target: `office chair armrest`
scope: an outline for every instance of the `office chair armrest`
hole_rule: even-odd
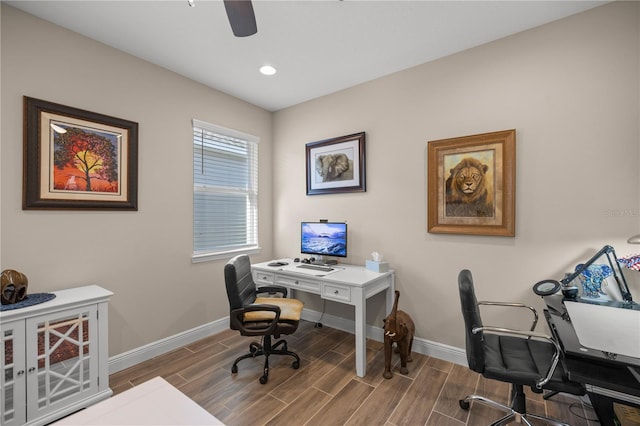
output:
[[[520,303],[514,302],[500,302],[484,301],[480,301],[477,305],[494,306],[503,307],[507,307],[526,308],[532,313],[534,317],[532,325],[530,331],[535,330],[539,317],[536,309],[531,306]]]
[[[476,334],[481,331],[490,333],[515,336],[516,337],[522,337],[533,338],[548,342],[554,345],[555,351],[550,367],[545,376],[536,381],[536,388],[541,389],[544,385],[550,381],[559,362],[562,351],[559,343],[550,336],[545,334],[533,331],[527,331],[517,330],[499,327],[487,326],[477,327],[472,329],[472,333]]]
[[[280,286],[262,286],[258,288],[256,288],[256,294],[265,293],[267,293],[271,295],[277,293],[281,293],[283,298],[286,298],[288,293],[288,289],[286,287]]]
[[[264,304],[256,304],[245,306],[245,307],[232,310],[230,314],[230,320],[233,328],[240,330],[242,335],[252,336],[256,336],[272,334],[275,332],[280,318],[281,310],[279,306]],[[245,327],[244,314],[248,312],[255,312],[257,311],[269,311],[275,313],[275,317],[269,320],[265,319],[264,322],[270,321],[267,326],[259,328],[254,327],[250,328]]]

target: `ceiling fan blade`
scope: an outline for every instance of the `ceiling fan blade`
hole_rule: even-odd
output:
[[[257,26],[251,0],[224,0],[224,3],[228,18],[233,32],[236,37],[245,37],[253,35],[257,32]]]

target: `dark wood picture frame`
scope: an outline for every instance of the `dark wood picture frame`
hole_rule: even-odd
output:
[[[138,123],[25,96],[24,100],[23,209],[130,210],[137,210],[138,162]]]
[[[498,236],[515,236],[515,153],[516,130],[508,130],[428,142],[428,226],[428,232],[458,234]]]
[[[307,195],[355,192],[366,192],[365,153],[365,132],[357,133],[306,144],[306,171]]]

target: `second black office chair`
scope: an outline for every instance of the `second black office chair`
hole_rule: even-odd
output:
[[[287,288],[279,286],[264,286],[257,288],[252,276],[250,260],[247,255],[239,255],[228,261],[224,269],[225,283],[230,306],[230,328],[239,331],[242,336],[262,336],[261,343],[252,342],[249,348],[250,352],[237,358],[232,367],[232,373],[237,373],[238,369],[237,365],[241,360],[258,356],[265,356],[263,374],[260,378],[261,385],[267,383],[269,372],[269,355],[288,355],[295,358],[291,366],[296,370],[300,365],[300,358],[296,353],[289,351],[285,340],[280,340],[272,345],[272,336],[278,339],[282,335],[292,334],[297,329],[303,305],[299,300],[286,298]],[[283,297],[258,297],[258,293],[279,294]]]
[[[507,406],[478,395],[469,395],[460,401],[461,408],[468,409],[473,401],[506,411],[507,415],[493,423],[492,426],[502,425],[515,421],[520,421],[525,424],[532,425],[526,418],[534,418],[553,425],[566,425],[559,421],[527,412],[523,387],[528,385],[535,393],[540,393],[545,389],[577,395],[583,395],[585,390],[581,383],[569,381],[561,363],[562,351],[558,343],[549,336],[534,331],[538,316],[534,308],[518,303],[486,302],[478,302],[474,290],[472,275],[469,270],[462,270],[459,274],[458,280],[461,305],[465,326],[467,360],[470,369],[481,374],[486,378],[511,383],[511,407]],[[525,308],[533,312],[534,320],[530,330],[524,331],[483,325],[479,305]]]

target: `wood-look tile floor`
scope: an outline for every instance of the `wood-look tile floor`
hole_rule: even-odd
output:
[[[269,381],[263,386],[258,380],[262,373],[263,357],[240,361],[238,374],[230,374],[231,366],[236,357],[247,352],[249,343],[255,339],[241,336],[235,331],[228,330],[111,375],[110,385],[115,395],[156,376],[161,376],[227,425],[413,425],[442,426],[487,425],[504,415],[501,411],[474,403],[469,411],[461,410],[458,401],[469,393],[476,393],[504,403],[509,399],[509,384],[488,380],[460,365],[415,353],[407,376],[396,371],[392,379],[386,380],[382,377],[384,366],[383,343],[367,340],[367,376],[361,379],[355,375],[355,340],[352,334],[327,327],[315,328],[313,323],[302,321],[296,333],[286,337],[289,348],[301,357],[301,367],[296,370],[290,368],[293,358],[286,356],[271,356]],[[560,394],[546,401],[541,395],[528,392],[528,411],[559,419],[573,426],[588,426],[598,424],[593,410],[576,397]],[[399,362],[398,354],[394,361]]]

